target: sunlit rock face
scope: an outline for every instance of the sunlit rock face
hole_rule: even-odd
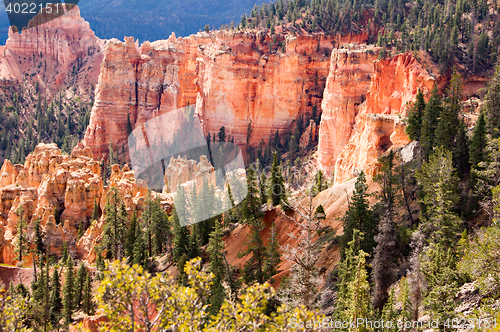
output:
[[[70,155],[62,154],[55,144],[46,144],[40,143],[27,158],[24,165],[13,165],[6,159],[1,169],[0,201],[1,243],[0,259],[3,263],[12,264],[16,262],[14,247],[17,235],[17,227],[22,217],[25,222],[29,242],[34,242],[35,223],[39,220],[46,247],[51,255],[60,255],[64,241],[68,243],[70,251],[80,258],[95,257],[94,247],[102,234],[102,221],[97,221],[89,228],[95,201],[103,212],[109,186],[103,186],[99,163],[91,158],[91,149],[78,143]],[[118,189],[131,216],[133,210],[143,211],[143,199],[147,194],[147,187],[142,181],[137,181],[127,164],[122,169],[117,165],[113,165],[113,173],[110,183]],[[77,241],[80,226],[86,231],[82,238]],[[26,256],[28,264],[31,258]]]
[[[381,155],[390,149],[404,146],[410,141],[405,133],[404,118],[419,89],[427,96],[438,81],[439,75],[423,68],[410,52],[379,60],[374,60],[377,49],[363,47],[351,50],[339,50],[341,55],[332,55],[332,62],[322,105],[323,109],[319,135],[318,159],[320,167],[335,177],[335,182],[340,183],[357,176],[361,170],[373,176],[379,167],[377,160]],[[345,68],[341,72],[338,68]],[[350,81],[351,76],[354,80]]]
[[[314,104],[319,110],[330,61],[330,54],[333,47],[332,38],[321,35],[271,37],[261,32],[218,31],[211,33],[200,33],[184,38],[177,38],[173,35],[168,39],[140,45],[129,37],[124,42],[114,39],[107,42],[89,126],[83,143],[91,149],[95,158],[107,153],[109,141],[119,152],[127,143],[127,117],[134,129],[157,116],[188,105],[195,105],[197,115],[202,123],[205,134],[215,135],[223,125],[236,144],[246,143],[247,130],[250,120],[252,128],[251,145],[268,139],[276,130],[284,131],[300,115],[310,114]]]
[[[102,50],[104,42],[95,36],[88,23],[82,18],[78,6],[74,6],[63,15],[47,22],[25,30],[19,33],[9,29],[9,35],[5,46],[0,46],[0,79],[10,81],[37,81],[43,89],[47,89],[48,96],[53,96],[58,90],[70,85],[78,88],[83,93],[87,93],[96,85],[103,56]]]

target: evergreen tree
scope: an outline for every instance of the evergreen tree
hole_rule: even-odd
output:
[[[426,104],[424,98],[423,92],[419,89],[416,96],[416,100],[412,107],[409,111],[408,120],[408,124],[406,128],[406,132],[411,140],[420,140],[422,125]]]
[[[416,175],[419,185],[422,186],[423,196],[421,200],[421,204],[425,205],[427,213],[421,226],[422,230],[431,242],[437,243],[442,242],[450,247],[458,241],[459,231],[461,223],[460,219],[453,213],[453,208],[458,201],[457,186],[457,179],[454,173],[454,168],[452,164],[452,156],[450,152],[439,146],[434,155],[430,157],[429,162],[424,162],[420,171]]]
[[[487,145],[486,128],[486,123],[484,117],[484,112],[481,112],[476,122],[474,129],[473,136],[470,147],[470,163],[475,170],[479,167],[479,163],[486,161],[486,149]]]
[[[389,294],[388,293],[389,288],[396,278],[396,254],[397,250],[396,245],[396,237],[394,228],[394,224],[388,210],[379,224],[379,232],[375,239],[377,245],[374,250],[373,269],[373,278],[375,282],[375,287],[373,297],[373,305],[376,310],[382,311],[388,299]]]
[[[66,268],[65,281],[63,295],[63,305],[64,323],[66,327],[70,326],[72,313],[74,309],[74,278],[73,261],[70,256],[66,262]]]
[[[24,209],[22,206],[15,212],[19,216],[19,220],[16,227],[17,234],[14,251],[18,254],[17,259],[22,265],[24,255],[28,250],[27,224],[25,218],[24,213]]]
[[[43,237],[42,232],[40,226],[40,220],[38,217],[35,223],[35,245],[38,255],[43,255],[45,247],[43,241]]]
[[[320,170],[316,173],[315,178],[315,188],[314,186],[315,193],[318,193],[326,189],[326,185],[324,183],[324,176],[322,170]]]
[[[219,131],[218,136],[218,142],[224,142],[226,141],[226,137],[225,128],[226,127],[222,126]]]
[[[77,273],[75,285],[74,299],[74,304],[73,306],[75,309],[81,307],[84,295],[84,289],[87,276],[87,270],[82,262]]]
[[[485,101],[484,110],[488,129],[488,133],[490,134],[492,138],[500,138],[500,61],[496,68],[495,73],[490,80],[487,88],[487,92],[485,96]]]
[[[259,208],[260,204],[260,198],[258,197],[259,189],[256,182],[256,172],[251,164],[248,168],[246,176],[247,180],[248,193],[242,206],[242,216],[248,221],[246,222],[251,222],[251,219],[255,217],[258,213]]]
[[[273,206],[277,206],[281,203],[285,203],[286,201],[284,182],[283,176],[280,167],[276,151],[273,151],[273,161],[271,169],[271,175],[269,183],[269,194]]]
[[[113,186],[109,191],[107,197],[107,201],[105,207],[105,215],[103,243],[111,256],[115,259],[121,259],[124,253],[125,235],[127,217],[127,213],[122,199],[117,188]]]
[[[98,220],[99,220],[99,207],[97,202],[97,198],[94,198],[93,211],[91,218],[91,221]]]
[[[279,243],[277,238],[277,234],[274,221],[271,228],[271,234],[268,240],[268,243],[266,249],[264,266],[263,271],[267,279],[268,279],[275,275],[279,272],[278,267],[281,262],[281,254],[279,250]]]
[[[264,272],[264,267],[266,248],[260,235],[260,231],[264,228],[261,220],[258,218],[252,220],[248,225],[251,230],[247,242],[247,248],[238,254],[238,257],[241,258],[247,255],[251,254],[251,257],[247,261],[243,268],[243,278],[246,284],[250,284],[257,282],[262,284],[266,280],[266,276]]]
[[[85,285],[83,293],[83,310],[87,315],[91,315],[93,312],[92,288],[92,284],[91,277],[90,273],[86,273],[86,278]]]
[[[268,198],[266,191],[267,178],[264,172],[263,171],[260,177],[259,185],[260,201],[261,205],[267,204]]]
[[[209,271],[214,274],[210,291],[210,296],[209,300],[210,304],[209,312],[213,315],[217,314],[225,297],[225,291],[222,284],[226,273],[224,263],[224,250],[225,246],[222,240],[222,230],[219,222],[217,219],[214,230],[210,235],[210,240],[207,248],[207,252],[209,255],[210,262],[209,267]]]
[[[132,133],[133,129],[130,119],[130,113],[127,113],[127,135],[130,135]]]
[[[50,321],[54,327],[59,321],[61,317],[61,311],[63,307],[61,297],[61,287],[58,269],[54,267],[53,274],[51,279],[50,306]]]
[[[360,249],[369,254],[373,251],[375,244],[374,238],[375,234],[376,224],[373,212],[369,206],[366,181],[364,172],[361,172],[358,176],[355,186],[355,189],[349,203],[348,209],[343,220],[343,235],[341,241],[341,260],[345,259],[345,251],[346,249],[355,229],[360,231],[364,234],[360,247]]]
[[[428,160],[429,157],[437,143],[436,142],[436,129],[438,125],[439,118],[443,109],[441,99],[437,90],[437,86],[434,86],[431,96],[426,106],[422,123],[421,136],[420,141],[422,148],[422,154],[425,160]]]
[[[133,263],[145,267],[146,265],[147,256],[147,252],[145,244],[143,230],[142,231],[142,227],[139,223],[136,228],[135,238],[133,250]]]
[[[126,242],[125,253],[129,260],[129,262],[133,262],[134,260],[134,253],[136,238],[136,233],[139,231],[137,230],[139,226],[138,223],[136,210],[134,210],[133,213],[127,232]]]
[[[153,218],[152,223],[152,229],[154,234],[153,245],[153,252],[157,255],[163,254],[167,248],[170,241],[171,236],[170,229],[170,225],[168,217],[166,213],[163,209],[160,202],[160,197],[157,197],[153,204],[154,208]]]

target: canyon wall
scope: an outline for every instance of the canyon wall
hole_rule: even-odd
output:
[[[26,80],[33,82],[37,81],[42,88],[48,89],[48,94],[53,95],[56,91],[69,85],[77,87],[83,93],[87,93],[96,84],[99,73],[100,64],[103,58],[102,50],[104,42],[95,36],[88,23],[81,16],[77,5],[70,8],[66,7],[67,13],[47,22],[25,30],[19,33],[9,29],[9,36],[5,46],[0,46],[0,79],[14,82],[19,82]],[[48,19],[49,13],[42,17],[36,16],[35,20],[42,21]]]
[[[379,167],[377,159],[390,148],[401,147],[410,142],[405,133],[404,118],[407,114],[408,106],[414,101],[418,89],[422,90],[425,96],[429,95],[433,87],[439,80],[439,76],[433,67],[424,68],[411,52],[380,60],[373,59],[378,49],[361,47],[332,53],[332,62],[322,104],[323,112],[320,126],[318,156],[319,165],[327,172],[334,175],[337,184],[357,176],[361,170],[373,176]],[[419,56],[426,57],[422,52]]]
[[[206,134],[216,134],[223,125],[236,143],[245,143],[248,123],[252,123],[251,145],[259,143],[262,139],[266,140],[277,130],[285,130],[298,115],[311,112],[312,106],[320,104],[330,61],[329,54],[333,47],[332,40],[321,35],[293,36],[271,36],[262,32],[217,31],[209,33],[204,32],[184,38],[176,38],[173,34],[169,39],[153,42],[145,42],[140,46],[132,38],[125,38],[124,43],[113,38],[106,45],[89,126],[85,135],[84,144],[92,149],[95,158],[107,153],[109,141],[116,148],[121,149],[127,142],[127,116],[134,128],[156,116],[187,105],[196,105],[196,113],[201,121]]]

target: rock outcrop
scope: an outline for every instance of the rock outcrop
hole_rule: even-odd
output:
[[[123,42],[113,39],[106,44],[96,95],[89,126],[85,135],[84,144],[91,148],[95,158],[107,153],[109,141],[119,151],[127,142],[127,116],[134,128],[154,117],[189,104],[196,105],[196,112],[202,123],[205,133],[216,134],[223,125],[236,143],[245,143],[248,124],[252,120],[252,131],[251,144],[258,144],[262,139],[266,140],[277,130],[286,129],[299,114],[309,113],[313,105],[320,105],[329,65],[329,54],[333,47],[332,39],[321,35],[299,36],[273,36],[260,32],[217,31],[212,33],[200,33],[184,38],[177,38],[173,35],[168,39],[140,45],[129,37]]]
[[[12,28],[9,29],[9,36],[5,46],[0,46],[0,78],[8,81],[19,82],[26,79],[38,82],[42,88],[48,89],[49,95],[60,89],[71,85],[79,88],[82,93],[88,93],[90,87],[95,86],[99,73],[100,64],[103,58],[102,50],[104,42],[95,36],[88,23],[80,15],[78,6],[69,5],[73,7],[63,15],[40,25],[24,30],[20,33],[14,32]]]
[[[349,140],[355,123],[355,119],[360,110],[360,106],[364,102],[371,83],[371,77],[374,71],[373,62],[377,60],[379,48],[353,45],[343,49],[337,49],[332,52],[329,71],[322,103],[322,119],[320,123],[318,153],[318,159],[321,166],[327,173],[331,173],[334,167],[336,159]]]
[[[355,177],[362,170],[373,176],[378,168],[377,159],[389,149],[401,147],[410,142],[405,133],[404,118],[410,103],[414,101],[418,89],[422,90],[425,95],[429,95],[433,87],[438,81],[438,74],[426,70],[414,57],[412,53],[405,53],[378,61],[365,57],[363,70],[358,68],[364,63],[358,60],[363,49],[346,50],[344,58],[356,63],[357,67],[352,69],[352,74],[349,70],[342,76],[348,81],[349,75],[361,75],[358,79],[362,84],[352,84],[357,90],[349,89],[349,85],[338,79],[338,56],[332,55],[332,66],[325,91],[325,97],[322,104],[323,112],[320,127],[318,156],[320,166],[329,173],[334,172],[335,182],[340,183]],[[364,49],[365,55],[370,50]],[[377,53],[372,50],[371,54]]]
[[[28,240],[33,246],[35,223],[39,221],[44,237],[44,243],[52,255],[60,254],[64,241],[68,243],[71,252],[81,258],[94,258],[94,246],[102,235],[102,222],[96,221],[89,227],[95,201],[104,212],[108,187],[103,186],[98,162],[89,157],[91,153],[89,148],[79,144],[75,147],[70,155],[64,155],[55,144],[46,144],[40,143],[27,158],[24,165],[12,165],[9,160],[5,160],[1,170],[0,203],[1,244],[0,259],[2,263],[13,264],[16,260],[13,244],[16,240],[18,223],[22,217],[27,223]],[[128,210],[143,210],[143,199],[147,193],[147,186],[140,181],[136,181],[134,175],[126,165],[121,169],[115,164],[111,184],[118,188]],[[86,231],[83,237],[77,241],[80,227]]]

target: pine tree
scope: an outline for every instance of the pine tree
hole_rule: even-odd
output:
[[[275,275],[279,272],[278,267],[281,262],[281,254],[279,250],[279,243],[277,238],[277,234],[275,224],[273,221],[271,228],[271,232],[266,249],[264,266],[263,271],[267,279],[268,279]]]
[[[217,219],[214,230],[210,235],[210,240],[207,248],[207,252],[209,255],[210,262],[209,267],[209,271],[214,274],[211,287],[209,300],[210,304],[209,312],[213,315],[217,314],[225,297],[225,291],[222,284],[226,273],[224,263],[224,250],[225,246],[222,240],[222,230],[219,222]]]
[[[130,119],[130,113],[127,113],[127,135],[130,135],[132,133],[133,129]]]
[[[224,142],[226,141],[226,137],[225,128],[226,127],[222,126],[219,131],[218,136],[218,142]]]
[[[75,309],[81,307],[83,299],[84,289],[86,280],[87,270],[82,262],[77,273],[75,285],[74,300],[74,304],[73,306]]]
[[[258,197],[259,189],[256,182],[256,174],[254,169],[251,164],[248,168],[246,176],[247,182],[248,193],[242,206],[242,216],[249,222],[257,215],[260,204],[260,198]]]
[[[27,224],[24,215],[24,209],[22,206],[15,212],[19,216],[19,220],[16,227],[17,233],[16,242],[14,251],[18,254],[16,259],[21,263],[22,263],[24,255],[28,250]]]
[[[50,321],[54,327],[59,321],[61,317],[62,304],[61,295],[61,287],[58,269],[54,267],[53,274],[51,279],[50,306]]]
[[[367,190],[366,179],[363,170],[358,176],[353,194],[350,199],[348,209],[343,220],[343,235],[341,241],[341,260],[345,258],[345,251],[346,249],[355,229],[361,231],[364,235],[360,248],[362,250],[369,254],[373,251],[375,244],[374,238],[375,234],[376,224],[373,212],[369,206]]]
[[[374,250],[373,269],[373,278],[375,282],[375,287],[373,297],[373,307],[377,310],[381,312],[388,299],[388,292],[389,288],[396,278],[396,237],[394,228],[394,224],[388,210],[383,217],[379,225],[379,233],[375,238],[377,245]]]
[[[99,220],[99,207],[97,202],[97,198],[94,198],[93,211],[91,218],[91,221],[98,220]]]
[[[40,220],[38,217],[35,223],[35,245],[38,255],[43,255],[45,247],[43,241],[43,237],[40,226]]]
[[[66,269],[64,289],[63,298],[63,306],[64,322],[65,326],[70,326],[72,313],[74,309],[74,278],[73,261],[71,257],[69,257],[66,264]]]
[[[157,197],[154,203],[154,210],[152,224],[152,229],[154,234],[153,245],[153,252],[157,255],[163,254],[167,248],[170,241],[171,236],[170,229],[170,225],[168,217],[166,213],[163,209],[160,202],[160,197]]]
[[[443,109],[441,99],[438,92],[437,86],[434,86],[431,96],[426,106],[422,123],[421,136],[420,141],[422,148],[422,154],[425,160],[427,160],[436,145],[436,131],[441,113]]]
[[[360,318],[367,319],[372,316],[370,304],[370,286],[368,282],[368,274],[366,270],[366,257],[369,255],[362,250],[360,250],[354,258],[355,260],[355,271],[353,279],[348,285],[348,303],[349,303],[346,314],[349,321],[356,321]],[[358,331],[367,331],[369,330],[362,327]]]
[[[276,206],[283,202],[284,204],[286,201],[285,190],[284,185],[284,181],[283,177],[278,160],[276,150],[273,153],[273,161],[271,169],[271,175],[269,183],[269,195],[271,199],[273,206]]]
[[[486,149],[487,145],[486,130],[486,123],[484,117],[484,112],[481,112],[476,122],[474,129],[473,136],[470,147],[470,163],[475,170],[479,167],[479,163],[486,161]]]
[[[127,213],[122,199],[117,188],[113,186],[109,191],[107,197],[107,201],[105,207],[105,217],[103,243],[108,251],[114,259],[122,259],[124,252],[125,233],[127,217]]]
[[[422,125],[426,104],[424,98],[423,92],[419,89],[416,96],[416,100],[412,107],[409,111],[408,120],[408,124],[406,128],[406,132],[410,139],[419,141],[420,140]]]
[[[133,263],[145,267],[146,265],[147,256],[147,252],[144,239],[144,235],[142,230],[142,226],[140,224],[136,226],[135,240],[133,250]]]
[[[251,256],[244,266],[242,272],[245,283],[250,284],[257,282],[263,284],[266,278],[263,268],[264,268],[265,256],[266,248],[260,235],[260,231],[264,228],[261,220],[258,218],[252,220],[248,225],[251,229],[248,237],[246,249],[238,254],[238,257],[241,258],[247,255],[251,254]]]
[[[261,205],[267,204],[268,198],[266,191],[267,178],[264,172],[262,172],[259,183],[259,188]]]
[[[85,285],[83,293],[83,308],[84,312],[88,315],[91,315],[93,312],[92,290],[92,284],[91,277],[90,273],[86,273],[86,278]]]
[[[322,170],[320,170],[316,173],[315,178],[315,185],[314,189],[316,194],[326,189],[326,185],[324,183],[324,176]]]
[[[461,220],[453,213],[454,206],[458,202],[457,185],[457,179],[454,173],[454,168],[452,164],[452,157],[451,152],[439,147],[434,154],[430,157],[429,162],[424,162],[420,171],[416,173],[416,177],[420,186],[422,186],[423,196],[420,203],[426,205],[427,216],[424,216],[424,222],[420,225],[422,230],[431,242],[437,243],[442,241],[450,247],[458,241],[459,232],[461,224]]]
[[[125,250],[125,254],[128,258],[130,263],[134,261],[134,251],[136,239],[136,233],[138,232],[137,228],[139,227],[138,223],[136,210],[134,210],[133,213],[129,226],[127,230],[126,243]]]
[[[487,92],[485,96],[485,101],[484,110],[488,129],[488,133],[490,134],[492,138],[500,138],[500,61],[496,68],[495,73],[490,80],[487,88]]]

